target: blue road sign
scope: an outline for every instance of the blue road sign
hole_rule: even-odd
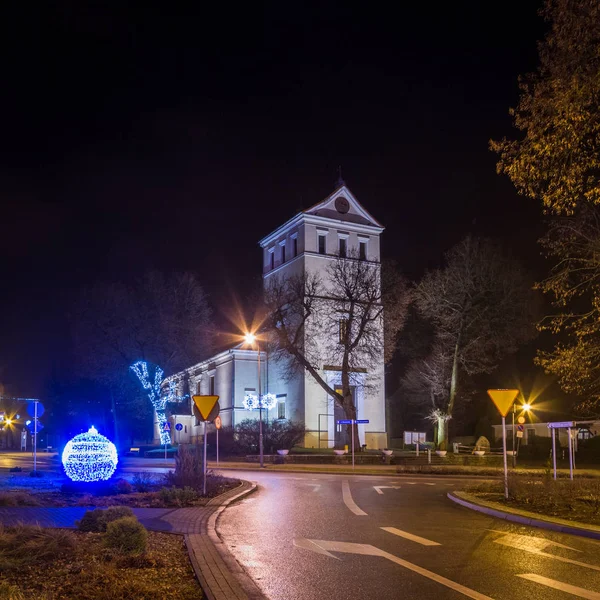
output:
[[[352,424],[352,420],[346,419],[344,420],[339,420],[338,419],[337,424]]]
[[[169,421],[165,422],[163,429],[163,431],[167,431],[167,432],[171,430],[171,426]]]
[[[26,425],[28,430],[31,432],[29,433],[35,434],[39,433],[44,427],[39,421],[36,422],[32,421],[30,423]],[[36,425],[37,422],[37,431],[35,426]]]
[[[36,417],[35,406],[36,402],[34,401],[29,401],[27,404],[27,410],[28,414],[32,417]],[[38,401],[37,404],[37,418],[41,417],[44,413],[44,407],[42,403]]]
[[[358,424],[368,424],[369,422],[369,420],[368,420],[362,419],[364,420],[356,420],[355,422]]]
[[[175,427],[175,428],[177,431],[181,431],[183,429],[183,425],[181,423],[177,423]]]

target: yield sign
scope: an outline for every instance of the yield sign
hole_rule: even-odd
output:
[[[218,414],[218,410],[216,415],[211,415],[211,413],[217,404],[220,396],[214,395],[196,395],[192,396],[195,406],[203,421],[210,421],[209,417],[216,417]]]
[[[487,392],[499,411],[500,415],[505,418],[509,411],[520,391],[516,389],[489,389]]]

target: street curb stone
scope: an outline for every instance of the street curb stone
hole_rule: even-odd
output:
[[[452,492],[448,492],[447,497],[452,501],[462,506],[494,517],[521,524],[564,533],[600,540],[600,530],[595,530],[564,524],[556,521],[539,519],[528,515],[532,513],[518,514],[504,510],[500,510],[485,505],[461,498]]]
[[[200,533],[187,533],[184,538],[195,573],[205,593],[209,600],[266,600],[264,595],[239,564],[218,535],[216,528],[216,521],[229,504],[257,490],[257,484],[243,481],[241,487],[226,493],[210,501],[207,505],[215,508],[205,512],[202,519]]]

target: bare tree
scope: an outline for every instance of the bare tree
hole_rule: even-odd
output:
[[[206,296],[196,277],[188,272],[169,276],[154,271],[150,271],[131,283],[105,282],[98,283],[83,291],[76,302],[71,320],[76,352],[83,372],[88,376],[110,386],[114,413],[116,413],[116,397],[127,395],[126,404],[135,401],[136,396],[131,396],[128,378],[132,378],[128,367],[140,360],[160,365],[167,374],[180,370],[201,359],[210,349],[209,325],[210,311]]]
[[[274,357],[288,365],[288,378],[299,372],[308,371],[313,378],[343,410],[348,419],[356,419],[356,408],[352,393],[352,386],[357,384],[362,375],[369,377],[391,357],[398,332],[403,325],[410,299],[408,284],[399,274],[391,273],[382,278],[380,265],[349,256],[339,258],[331,263],[323,278],[316,274],[271,278],[265,290],[265,302],[268,316],[267,323]],[[329,384],[323,371],[323,366],[333,366],[341,373],[341,390],[336,389]]]
[[[446,422],[443,439],[447,438],[447,420],[451,418],[455,407],[461,371],[469,375],[492,372],[504,356],[516,351],[519,345],[534,337],[535,303],[531,283],[518,262],[505,255],[500,247],[491,241],[468,236],[446,254],[446,267],[427,273],[417,287],[415,296],[418,309],[424,317],[432,322],[436,330],[437,345],[444,349],[444,356],[451,355],[450,381],[445,400],[440,409],[438,423],[444,418]]]

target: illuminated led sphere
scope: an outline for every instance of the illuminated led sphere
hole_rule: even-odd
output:
[[[76,436],[67,443],[62,455],[62,462],[67,476],[74,481],[90,482],[108,480],[115,472],[118,460],[116,446],[109,440],[98,433],[96,429],[92,426],[87,433],[83,433]]]

